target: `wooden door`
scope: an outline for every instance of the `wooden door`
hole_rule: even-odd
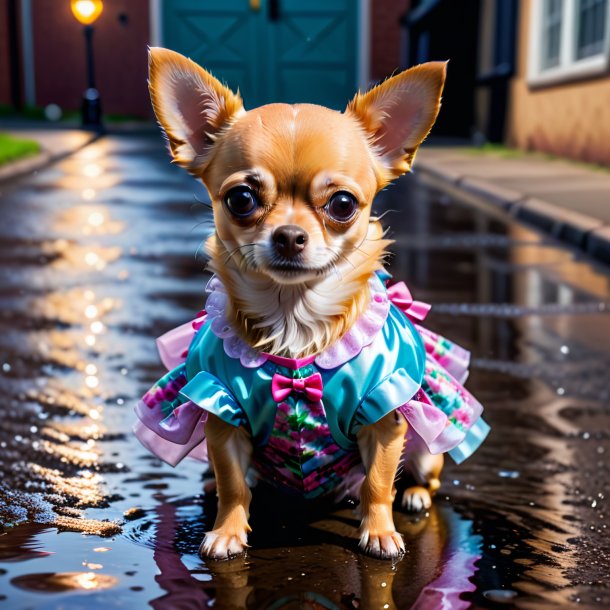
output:
[[[203,66],[234,89],[239,88],[248,108],[275,101],[291,103],[302,102],[318,103],[339,109],[343,108],[356,90],[358,39],[357,15],[358,3],[354,0],[166,0],[163,4],[163,45],[189,57]]]

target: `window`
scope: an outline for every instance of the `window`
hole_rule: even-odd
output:
[[[560,59],[560,49],[562,20],[563,0],[544,0],[544,12],[542,26],[542,52],[541,63],[544,70],[559,65]]]
[[[528,75],[528,83],[533,86],[558,83],[574,79],[590,77],[608,71],[610,52],[610,0],[532,0],[532,11],[530,23],[530,37]]]
[[[592,56],[603,52],[605,38],[607,27],[607,0],[581,0],[579,3],[577,20],[578,24],[577,57],[579,59]]]

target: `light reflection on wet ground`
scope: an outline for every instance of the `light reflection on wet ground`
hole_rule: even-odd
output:
[[[204,261],[195,255],[209,225],[203,190],[170,165],[158,137],[107,137],[23,183],[2,187],[0,242],[0,404],[0,516],[7,527],[0,539],[0,599],[12,608],[107,608],[126,606],[252,608],[438,608],[443,600],[453,608],[505,604],[525,608],[608,605],[609,540],[606,529],[609,371],[610,357],[609,272],[491,211],[458,203],[414,176],[387,191],[380,207],[401,210],[385,217],[397,242],[391,271],[409,282],[416,297],[435,304],[428,325],[473,350],[474,364],[469,386],[485,406],[494,432],[475,457],[459,467],[448,467],[435,508],[423,519],[396,515],[410,552],[395,566],[365,558],[355,552],[355,519],[349,506],[335,512],[289,502],[261,489],[254,496],[252,549],[246,561],[205,565],[195,556],[199,540],[213,514],[213,502],[202,494],[202,468],[192,461],[173,470],[146,454],[130,434],[133,402],[161,372],[152,340],[202,307]],[[126,521],[122,514],[132,507],[141,507]]]

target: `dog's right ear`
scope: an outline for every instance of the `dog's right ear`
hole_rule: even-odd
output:
[[[349,104],[346,112],[356,118],[368,134],[370,143],[382,166],[388,174],[388,179],[393,179],[409,171],[418,148],[431,129],[438,115],[446,74],[447,62],[429,62],[411,68],[391,77],[365,93],[358,93]]]
[[[168,138],[170,148],[174,161],[195,175],[200,175],[209,161],[215,141],[219,133],[245,112],[241,98],[194,62],[178,53],[162,48],[155,47],[149,49],[149,87],[153,108],[157,118]]]

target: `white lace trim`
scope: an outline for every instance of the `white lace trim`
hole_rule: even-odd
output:
[[[344,336],[335,343],[316,356],[315,363],[322,369],[332,369],[344,364],[360,353],[363,348],[371,344],[386,322],[390,307],[390,301],[380,279],[374,274],[369,281],[371,300],[367,309]],[[245,368],[257,368],[267,361],[269,355],[255,350],[237,335],[226,316],[228,296],[220,279],[215,276],[207,283],[206,290],[209,294],[206,304],[206,311],[212,332],[222,340],[225,353],[232,358],[238,359]]]

